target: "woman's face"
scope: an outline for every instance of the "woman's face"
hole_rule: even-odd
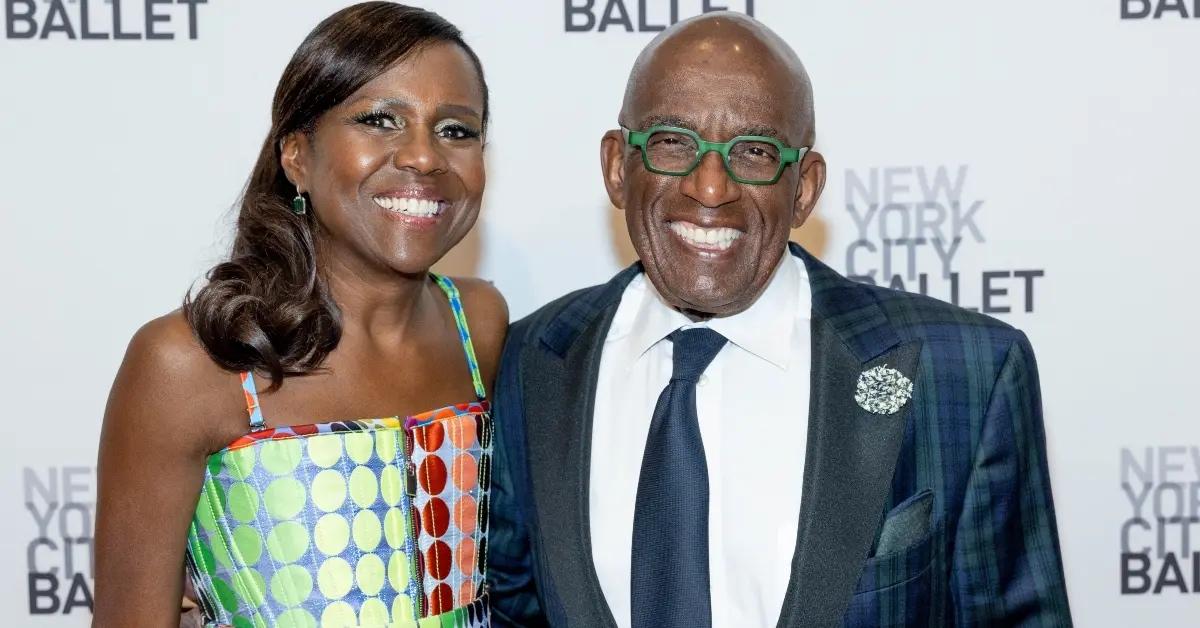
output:
[[[482,85],[467,54],[454,43],[436,43],[398,63],[319,118],[312,134],[296,133],[284,140],[282,161],[290,176],[308,194],[319,228],[319,240],[325,265],[336,264],[360,271],[378,269],[411,274],[424,273],[468,233],[477,218],[485,182],[482,129],[484,96]]]

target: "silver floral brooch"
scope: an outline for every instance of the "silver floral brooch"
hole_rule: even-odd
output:
[[[860,375],[857,383],[855,399],[859,406],[871,413],[883,415],[895,414],[912,397],[913,383],[899,371],[889,367],[885,364],[863,371]]]

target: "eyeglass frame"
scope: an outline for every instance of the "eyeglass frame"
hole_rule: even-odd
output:
[[[797,163],[811,150],[812,146],[789,147],[775,137],[751,135],[737,136],[726,142],[714,142],[703,140],[695,130],[667,125],[654,125],[643,131],[634,131],[622,125],[620,127],[627,145],[638,148],[644,165],[649,172],[669,176],[688,176],[697,168],[707,153],[716,151],[721,157],[726,172],[735,182],[751,185],[772,185],[778,182],[785,168],[792,163]],[[684,134],[695,140],[697,145],[696,157],[693,163],[686,171],[678,172],[661,170],[652,165],[646,149],[646,143],[651,135],[658,132],[670,132]],[[771,144],[779,151],[780,159],[777,171],[773,178],[762,180],[744,179],[733,172],[729,160],[729,154],[733,145],[742,141],[753,141]]]

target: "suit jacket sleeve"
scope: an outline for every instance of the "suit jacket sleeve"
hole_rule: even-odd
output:
[[[951,573],[956,625],[977,626],[1065,627],[1071,625],[1048,469],[1038,373],[1032,349],[1026,337],[1018,331],[1019,337],[1012,343],[990,394],[965,494],[955,540]]]
[[[533,555],[529,533],[527,508],[532,508],[527,490],[524,448],[524,411],[519,378],[519,357],[521,344],[518,331],[513,329],[504,351],[495,389],[493,413],[495,420],[492,478],[490,500],[487,577],[493,624],[499,626],[542,626],[546,624],[538,598],[533,569]]]

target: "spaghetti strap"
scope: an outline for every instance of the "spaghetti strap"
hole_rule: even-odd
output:
[[[486,399],[486,389],[485,389],[473,346],[465,313],[461,301],[460,293],[455,285],[449,278],[436,274],[430,273],[433,278],[448,298],[470,370],[478,400],[482,401]]]
[[[265,429],[265,423],[259,403],[258,395],[252,372],[242,372],[240,376],[248,412],[251,431],[257,431]]]

